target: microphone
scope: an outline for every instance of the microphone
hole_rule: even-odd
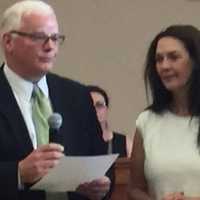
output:
[[[60,143],[62,142],[60,138],[59,130],[61,126],[63,121],[62,116],[58,113],[54,113],[48,118],[49,132],[49,141],[51,142]]]

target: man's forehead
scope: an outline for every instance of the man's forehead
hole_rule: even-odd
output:
[[[33,31],[34,31],[36,29],[38,30],[36,31],[43,32],[44,27],[45,28],[50,29],[55,29],[54,32],[57,32],[58,30],[58,25],[56,17],[54,14],[47,14],[29,13],[28,15],[24,15],[21,22],[21,27],[19,28],[25,29],[23,28],[29,29]],[[34,30],[32,30],[33,28]]]

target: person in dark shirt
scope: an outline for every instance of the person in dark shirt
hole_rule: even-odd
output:
[[[131,153],[130,148],[131,150],[131,143],[129,139],[129,138],[122,134],[111,130],[109,126],[108,120],[109,102],[109,98],[107,94],[103,89],[98,86],[92,85],[88,85],[88,89],[91,95],[98,119],[100,123],[102,131],[102,135],[103,139],[107,145],[107,152],[108,154],[113,153],[119,153],[119,157],[129,157]]]

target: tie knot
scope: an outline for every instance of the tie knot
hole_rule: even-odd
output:
[[[32,97],[34,99],[38,98],[41,99],[45,97],[45,96],[41,90],[36,84],[33,88]]]

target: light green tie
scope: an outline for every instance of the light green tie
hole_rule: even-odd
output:
[[[49,141],[49,130],[48,119],[51,114],[52,114],[52,110],[49,99],[45,96],[39,88],[40,87],[35,86],[33,90],[32,97],[32,117],[35,128],[37,139],[37,146],[44,144],[47,144]]]

